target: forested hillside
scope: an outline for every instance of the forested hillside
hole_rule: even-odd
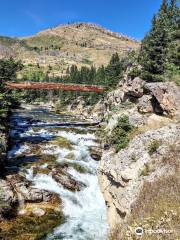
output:
[[[74,64],[79,67],[84,66],[90,67],[93,65],[97,67],[103,65],[107,65],[112,55],[117,52],[121,56],[125,55],[130,50],[135,50],[140,46],[139,42],[121,34],[114,33],[106,29],[95,24],[83,23],[76,23],[72,24],[61,25],[50,29],[45,30],[31,37],[19,38],[0,37],[0,57],[14,57],[18,60],[22,60],[25,67],[19,76],[21,78],[25,75],[29,77],[40,74],[44,75],[47,74],[50,76],[56,76],[60,77],[66,75],[67,68]]]

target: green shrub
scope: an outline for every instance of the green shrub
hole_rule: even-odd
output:
[[[166,71],[164,75],[165,81],[170,81],[175,82],[179,87],[180,85],[180,67],[175,65],[176,64],[167,64],[167,68]]]
[[[113,129],[110,137],[108,136],[107,142],[111,145],[115,146],[117,152],[121,150],[122,149],[126,148],[129,142],[129,133],[132,132],[132,131],[134,127],[129,121],[129,120],[128,116],[124,115],[118,119],[118,123],[117,124]]]
[[[140,175],[141,176],[148,176],[150,172],[150,168],[148,164],[145,164],[145,165]]]
[[[158,148],[159,148],[161,143],[159,142],[161,141],[155,140],[154,140],[149,144],[148,149],[148,153],[151,155],[156,152],[157,152]]]
[[[153,74],[146,71],[142,71],[140,77],[148,82],[163,82],[165,80],[163,75],[157,74]]]
[[[134,67],[130,72],[130,73],[127,75],[133,79],[141,75],[141,70],[137,68],[139,67]]]

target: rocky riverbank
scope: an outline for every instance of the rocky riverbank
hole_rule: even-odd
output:
[[[81,112],[84,117],[91,117],[93,120],[101,122],[100,136],[102,143],[103,152],[99,170],[99,179],[102,191],[105,199],[108,212],[108,219],[112,233],[110,238],[114,240],[121,239],[136,239],[135,229],[140,226],[144,228],[144,230],[153,229],[157,230],[161,228],[168,230],[172,233],[165,239],[177,239],[178,234],[179,210],[178,206],[179,196],[179,171],[180,167],[179,163],[180,139],[180,125],[179,121],[180,111],[180,95],[179,97],[180,88],[174,84],[169,82],[163,83],[156,82],[152,83],[147,83],[139,78],[131,80],[125,75],[124,82],[121,82],[117,88],[106,96],[106,98],[99,102],[94,107],[84,110],[82,102],[80,101],[77,108]],[[114,145],[106,144],[107,139],[110,139],[113,132],[117,129],[121,116],[127,116],[129,123],[133,126],[133,130],[124,139],[129,141],[123,146],[127,146],[118,152]],[[142,239],[154,239],[154,236],[147,233]],[[164,235],[158,235],[159,239],[163,239]]]
[[[29,234],[29,239],[40,239],[58,225],[62,225],[55,235],[59,236],[59,231],[67,232],[67,223],[63,224],[64,220],[63,201],[69,206],[69,201],[65,200],[67,196],[73,201],[73,214],[76,213],[77,201],[81,201],[83,192],[87,188],[90,192],[88,201],[91,201],[91,188],[87,187],[90,179],[82,176],[94,172],[91,164],[85,165],[84,159],[93,159],[94,163],[100,160],[99,173],[99,180],[106,204],[108,215],[108,220],[111,230],[110,239],[136,239],[135,229],[140,226],[145,230],[163,228],[172,232],[166,239],[176,239],[180,212],[178,207],[179,197],[179,177],[180,125],[179,121],[180,109],[179,87],[171,83],[147,83],[139,78],[132,80],[125,78],[114,91],[108,93],[106,97],[93,107],[85,107],[81,99],[77,99],[74,116],[58,114],[53,116],[55,124],[46,119],[47,123],[30,118],[26,118],[19,122],[16,117],[11,119],[15,128],[11,133],[11,144],[13,148],[9,149],[6,165],[3,172],[3,177],[0,182],[1,190],[1,221],[0,225],[2,236],[8,238],[10,233],[13,239],[20,239],[16,236]],[[89,135],[84,135],[87,131],[92,132],[96,131],[101,141],[101,147],[94,143],[89,145]],[[133,129],[119,138],[121,144],[117,151],[116,141],[112,142],[112,136],[123,133],[123,126],[128,128],[127,122]],[[82,141],[88,148],[89,153],[84,149],[78,157],[82,158],[81,164],[75,160],[77,152],[83,147],[78,144]],[[75,123],[71,126],[77,116],[81,123],[87,119],[92,123],[89,128],[85,121],[86,130]],[[81,218],[83,211],[86,212],[86,204],[83,199],[83,210],[77,212]],[[44,107],[43,115],[47,108],[53,112],[54,105]],[[68,131],[62,122],[66,123],[66,117],[70,123]],[[154,239],[153,236],[145,235],[143,239]],[[57,163],[57,155],[62,157],[63,161]],[[121,122],[122,116],[126,116],[127,123]],[[100,122],[100,128],[95,129],[93,125]],[[74,105],[67,107],[67,112],[71,112]],[[49,143],[51,148],[44,149],[43,145]],[[45,126],[52,130],[45,131],[41,129]],[[44,224],[45,220],[49,222],[47,229]],[[59,128],[64,131],[63,135],[59,133]],[[98,187],[98,183],[93,180],[94,186]],[[75,200],[72,193],[78,193]],[[60,115],[64,118],[57,123]],[[34,224],[40,226],[32,230]],[[62,153],[58,148],[64,148]],[[19,168],[27,170],[19,171]],[[21,146],[22,142],[27,144]],[[92,222],[88,219],[90,226]],[[36,124],[40,129],[35,128]],[[63,187],[63,192],[59,185]],[[50,192],[50,188],[55,189]],[[169,222],[174,223],[169,226]],[[26,222],[30,223],[29,227]],[[14,233],[14,225],[16,230]]]
[[[84,238],[91,235],[99,239],[106,239],[107,233],[107,225],[105,204],[99,188],[97,174],[96,175],[99,157],[95,150],[98,146],[94,134],[94,127],[85,123],[78,123],[78,119],[73,116],[56,114],[45,108],[29,106],[18,110],[11,115],[10,122],[10,127],[9,146],[5,161],[2,178],[0,179],[1,201],[0,237],[9,240],[14,239],[23,240],[28,239],[32,240],[44,238],[53,239],[63,235],[65,239],[78,239],[79,234],[83,234]],[[96,226],[101,226],[101,233],[98,229],[95,233],[90,230]],[[94,199],[96,199],[97,204],[94,204]]]
[[[0,190],[0,237],[3,239],[40,239],[52,230],[56,226],[64,221],[64,218],[60,207],[62,202],[61,201],[57,194],[43,190],[34,189],[32,183],[28,181],[24,174],[22,173],[21,168],[27,164],[31,164],[32,153],[26,156],[22,153],[28,148],[21,149],[20,145],[23,140],[20,140],[19,136],[23,131],[21,124],[23,122],[18,123],[13,117],[8,117],[6,114],[6,118],[4,115],[4,125],[2,122],[1,143],[1,167]],[[12,129],[16,125],[16,130]],[[44,224],[48,221],[48,225]]]

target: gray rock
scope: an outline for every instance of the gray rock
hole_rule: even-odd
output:
[[[49,167],[51,168],[52,177],[65,188],[69,189],[67,190],[76,191],[80,191],[82,186],[83,188],[84,186],[84,184],[80,182],[79,182],[72,177],[68,172],[64,170],[60,167],[53,168]]]
[[[98,147],[90,147],[90,154],[92,158],[96,161],[100,161],[102,156],[102,149]]]
[[[137,108],[138,106],[138,111],[141,113],[153,113],[154,111],[152,104],[152,96],[150,95],[144,95],[143,97],[139,99],[139,102]]]
[[[39,208],[33,208],[32,211],[33,214],[39,217],[43,216],[44,214],[45,216],[45,211],[43,209]]]
[[[165,115],[174,116],[179,109],[180,107],[180,96],[179,91],[180,93],[180,87],[177,86],[172,83],[166,82],[168,83],[160,82],[155,82],[153,83],[148,83],[144,85],[145,90],[149,91],[149,92],[153,98],[154,110],[155,112],[164,114]]]
[[[11,204],[16,201],[16,197],[14,193],[12,185],[8,182],[4,180],[1,179],[0,182],[0,195],[1,201],[3,201],[9,204]]]
[[[26,202],[44,202],[49,202],[51,199],[53,194],[47,191],[39,189],[33,188],[32,183],[30,182],[24,177],[18,174],[13,174],[15,175],[10,175],[7,177],[7,181],[13,188],[17,194],[19,203],[23,201]]]
[[[121,150],[118,154],[114,153],[113,149],[104,152],[100,163],[99,176],[99,180],[102,191],[106,202],[108,207],[108,218],[111,230],[117,225],[125,224],[131,213],[131,205],[135,202],[141,191],[143,185],[146,180],[155,181],[159,176],[165,175],[172,174],[172,171],[175,171],[176,166],[170,168],[161,164],[163,157],[166,156],[169,150],[169,146],[173,144],[177,144],[180,138],[180,129],[178,125],[169,123],[169,125],[158,129],[148,131],[144,133],[140,134],[133,138],[130,142],[128,148]],[[148,150],[150,143],[155,140],[161,143],[154,156],[150,155]],[[152,171],[151,171],[146,175],[142,174],[146,166],[151,166],[152,162],[156,164]]]
[[[133,79],[134,80],[128,79],[127,81],[125,85],[124,84],[124,89],[127,95],[130,96],[137,98],[139,98],[143,96],[143,88],[144,82],[141,78],[137,77]]]
[[[6,181],[1,179],[0,182],[0,220],[2,217],[2,220],[4,216],[12,215],[14,211],[16,208],[18,201],[17,194],[15,193],[13,188],[11,184]]]

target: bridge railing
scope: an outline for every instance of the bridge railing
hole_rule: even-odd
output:
[[[39,82],[21,82],[19,83],[7,82],[6,85],[7,88],[12,89],[39,89],[52,90],[56,90],[73,91],[77,91],[92,92],[103,93],[105,90],[105,88],[101,86],[94,85],[76,84],[55,83]]]

